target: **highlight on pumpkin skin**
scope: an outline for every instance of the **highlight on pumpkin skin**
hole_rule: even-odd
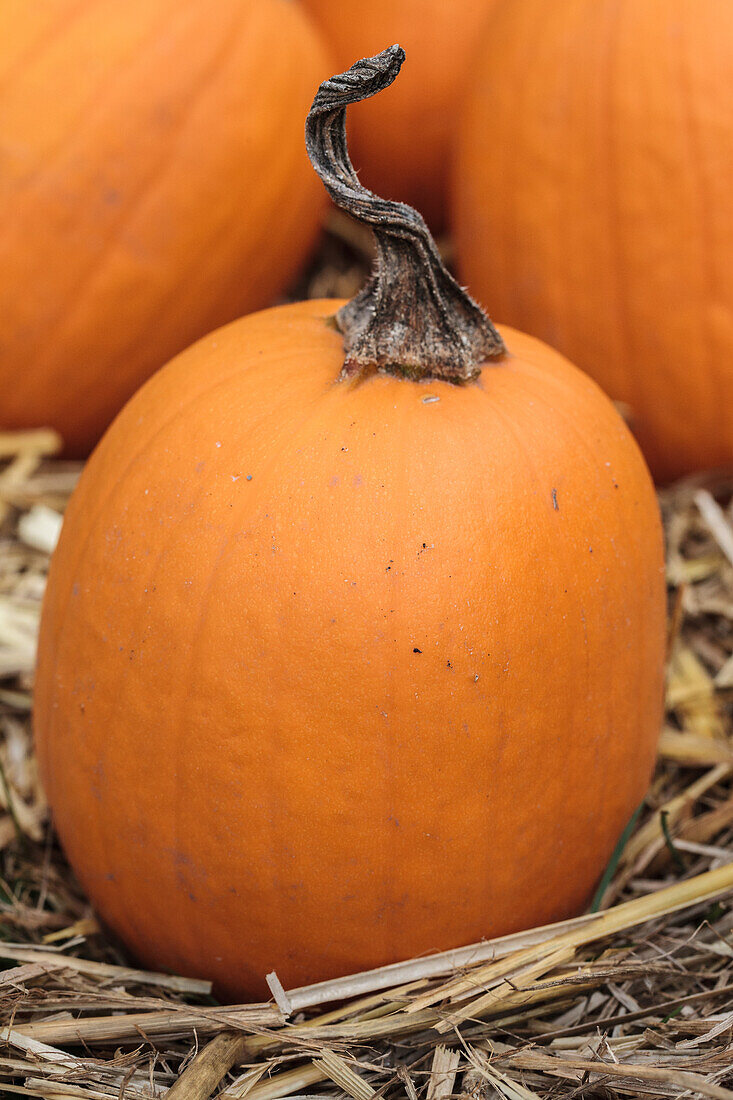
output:
[[[306,147],[312,164],[336,205],[373,230],[377,252],[375,269],[363,289],[336,314],[336,323],[344,338],[346,357],[340,377],[350,378],[378,371],[417,380],[438,379],[459,383],[476,380],[487,361],[506,355],[504,341],[488,317],[448,273],[423,217],[409,205],[379,198],[361,184],[349,158],[346,135],[346,108],[386,89],[398,77],[406,52],[397,44],[372,57],[359,60],[347,71],[321,83],[306,121]]]

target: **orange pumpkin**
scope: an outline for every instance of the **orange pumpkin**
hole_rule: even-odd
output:
[[[442,228],[447,220],[447,196],[450,159],[452,155],[456,105],[463,93],[465,70],[495,0],[368,0],[302,0],[305,7],[314,15],[339,64],[346,66],[356,57],[375,53],[387,41],[399,41],[405,46],[409,60],[400,81],[372,106],[354,108],[349,117],[349,143],[359,175],[365,185],[390,198],[402,200],[419,208],[433,228]]]
[[[214,977],[222,996],[261,995],[264,973],[274,968],[287,987],[563,917],[584,906],[623,827],[645,791],[660,726],[665,613],[661,532],[651,479],[627,427],[596,385],[542,343],[508,329],[500,334],[446,272],[420,215],[363,191],[348,161],[342,127],[346,104],[373,94],[395,77],[403,54],[395,47],[322,85],[308,119],[313,162],[337,201],[375,228],[380,260],[374,277],[353,302],[309,301],[254,314],[203,339],[151,379],[121,413],[88,463],[71,503],[49,578],[41,632],[35,711],[40,766],[62,842],[98,911],[146,964]]]
[[[323,50],[305,15],[288,0],[50,0],[3,0],[0,15],[0,429],[52,425],[63,433],[69,452],[85,454],[134,390],[156,369],[193,340],[244,311],[270,304],[292,277],[315,238],[323,200],[302,149],[302,118],[323,65]]]
[[[461,129],[455,181],[456,244],[461,274],[481,300],[491,302],[499,316],[552,343],[590,373],[612,397],[628,404],[632,424],[655,474],[662,482],[694,470],[733,463],[733,5],[723,0],[507,0],[495,9],[486,42],[475,66],[476,78]]]

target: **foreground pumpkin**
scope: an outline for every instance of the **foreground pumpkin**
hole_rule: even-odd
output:
[[[456,109],[464,94],[465,71],[495,0],[372,0],[302,0],[305,7],[313,14],[338,63],[347,66],[353,58],[376,52],[387,41],[399,40],[406,48],[409,61],[399,83],[369,108],[356,107],[350,114],[349,137],[354,161],[365,184],[388,197],[412,203],[422,212],[432,227],[442,229],[447,219],[449,168],[454,146]]]
[[[325,56],[315,33],[295,4],[282,0],[50,0],[43,3],[3,0],[0,13],[0,429],[52,425],[64,435],[69,452],[85,454],[134,390],[169,358],[215,326],[271,302],[293,276],[316,234],[322,202],[302,147],[302,120]]]
[[[552,343],[590,373],[611,396],[628,404],[633,427],[657,478],[665,481],[694,470],[733,463],[733,5],[719,0],[552,0],[504,0],[493,12],[489,36],[476,63],[476,81],[463,122],[455,181],[456,245],[461,272],[478,298],[491,303],[503,318]]]
[[[59,832],[74,867],[102,916],[146,964],[214,977],[225,996],[259,995],[272,967],[287,987],[563,917],[584,906],[623,827],[646,790],[660,721],[665,612],[660,524],[649,474],[622,420],[596,386],[543,344],[508,329],[500,334],[446,272],[421,217],[410,208],[382,201],[360,186],[348,159],[344,130],[345,105],[371,95],[394,80],[404,54],[396,46],[320,86],[306,130],[311,156],[335,201],[375,229],[379,259],[374,277],[352,302],[308,301],[255,314],[205,338],[156,375],[124,409],[89,462],[71,503],[50,575],[41,631],[36,700],[39,761]]]

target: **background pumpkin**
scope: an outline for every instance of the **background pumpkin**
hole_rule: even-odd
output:
[[[400,81],[370,106],[355,105],[349,116],[349,145],[355,165],[364,184],[388,198],[404,201],[416,206],[434,228],[441,228],[447,220],[448,179],[455,123],[455,109],[464,91],[465,68],[495,0],[370,0],[303,0],[304,6],[314,15],[339,64],[346,67],[356,58],[374,54],[388,42],[400,42],[406,49],[408,60]]]
[[[0,5],[0,316],[0,427],[56,426],[72,452],[85,453],[137,386],[175,353],[212,328],[248,310],[270,303],[293,275],[315,236],[323,200],[302,148],[302,119],[325,58],[316,34],[297,5],[283,0],[53,0],[42,4],[5,0]]]
[[[262,976],[274,967],[286,987],[562,917],[584,904],[649,778],[660,720],[664,645],[664,583],[659,519],[649,472],[620,417],[596,385],[539,342],[508,330],[502,338],[444,270],[420,217],[364,194],[347,163],[342,129],[345,104],[383,87],[398,70],[402,51],[390,50],[320,90],[308,123],[319,171],[342,204],[379,224],[377,274],[353,303],[307,302],[254,314],[203,339],[151,379],[120,414],[88,464],[70,506],[48,581],[36,684],[36,730],[40,765],[62,841],[96,907],[141,958],[155,965],[212,976],[228,997],[262,993]],[[438,336],[457,337],[450,369],[463,371],[464,386],[436,377],[421,383],[358,365],[365,346],[380,333],[387,372],[420,365],[393,357],[395,341],[426,356],[433,345],[429,313],[435,301]],[[415,294],[414,331],[389,323],[389,310],[402,292]],[[403,277],[405,258],[431,267],[431,296]],[[367,370],[356,385],[336,382],[347,347],[346,372]],[[439,357],[424,373],[446,373]],[[354,321],[361,302],[370,323]],[[376,314],[369,303],[387,290]]]
[[[498,316],[550,342],[594,376],[611,396],[628,404],[635,430],[653,470],[660,480],[733,461],[733,7],[722,0],[508,0],[496,7],[485,43],[475,66],[475,84],[463,121],[455,180],[455,224],[460,272],[480,299],[491,302]]]

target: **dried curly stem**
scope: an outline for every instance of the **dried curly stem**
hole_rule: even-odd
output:
[[[357,61],[348,71],[323,82],[317,93],[306,122],[306,146],[310,160],[335,203],[357,220],[371,227],[376,240],[377,259],[374,271],[360,293],[337,313],[336,322],[343,335],[346,355],[341,378],[362,376],[376,370],[416,380],[435,379],[463,383],[475,379],[488,361],[506,353],[504,342],[487,316],[447,272],[423,217],[408,205],[379,198],[361,185],[348,156],[345,126],[346,107],[367,98],[388,87],[398,74],[406,54],[398,44],[373,57]]]

